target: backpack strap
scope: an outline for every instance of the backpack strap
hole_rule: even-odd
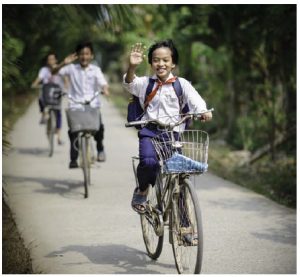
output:
[[[153,90],[154,85],[156,81],[155,79],[149,78],[149,82],[147,88],[146,87],[146,92],[144,101],[144,105],[148,102],[148,98],[150,94]]]
[[[156,81],[155,79],[149,78],[149,82],[146,90],[146,95],[145,95],[146,97],[145,98],[152,92],[154,85]]]
[[[177,77],[174,83],[172,83],[172,85],[178,98],[180,109],[184,108],[183,107],[183,92],[182,87],[178,78]]]

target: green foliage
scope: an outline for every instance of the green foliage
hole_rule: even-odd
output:
[[[16,82],[17,79],[20,79],[21,75],[20,76],[20,71],[19,58],[22,54],[23,52],[24,46],[23,42],[19,39],[15,38],[11,36],[6,32],[4,32],[3,35],[3,42],[4,40],[2,51],[3,51],[2,60],[2,68],[3,92],[6,93],[13,87]]]
[[[255,128],[253,118],[249,118],[245,116],[240,116],[237,121],[238,129],[240,133],[240,136],[237,137],[241,139],[240,144],[242,144],[243,149],[246,150],[253,150],[253,135],[255,132]]]

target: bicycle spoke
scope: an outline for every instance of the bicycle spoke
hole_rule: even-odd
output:
[[[149,256],[153,259],[157,259],[161,253],[163,244],[163,230],[164,226],[161,225],[162,217],[158,213],[156,209],[158,209],[158,203],[157,196],[156,187],[150,186],[148,191],[147,202],[148,200],[148,205],[146,214],[141,215],[141,223],[143,235],[144,242]]]
[[[193,185],[189,182],[180,186],[180,193],[179,193],[172,209],[171,226],[171,230],[173,245],[173,251],[177,269],[181,273],[187,274],[200,273],[202,259],[203,241],[201,217],[200,210],[195,192],[191,187]]]

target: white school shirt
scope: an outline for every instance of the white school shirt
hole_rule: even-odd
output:
[[[179,100],[174,89],[172,84],[165,84],[160,87],[154,97],[150,102],[142,119],[158,119],[162,122],[166,124],[177,121],[181,118],[177,115],[181,114]],[[206,110],[206,103],[190,83],[190,82],[183,78],[178,78],[182,88],[183,98],[183,108],[187,103],[191,113],[198,113],[202,112]],[[136,75],[131,83],[126,83],[125,79],[126,77],[126,73],[123,78],[123,84],[124,88],[128,90],[132,94],[138,97],[141,105],[143,108],[146,92],[146,90],[149,83],[149,77],[146,76],[142,77],[137,77]],[[171,72],[167,80],[174,77]],[[183,126],[180,128],[176,128],[175,131],[182,130]],[[157,79],[156,74],[150,78]],[[155,83],[153,89],[158,85]]]
[[[52,73],[49,67],[45,66],[39,70],[38,77],[41,80],[42,84],[46,84],[50,82],[52,82],[59,85],[62,89],[63,87],[63,82],[62,78],[58,74],[52,75]]]
[[[68,76],[70,81],[69,94],[76,101],[85,102],[83,101],[89,100],[93,97],[95,92],[100,91],[107,83],[103,74],[100,68],[93,64],[89,64],[86,68],[82,68],[80,64],[69,64],[60,69],[59,75],[64,76]],[[83,109],[83,106],[75,103],[71,100],[69,102],[69,109]],[[92,107],[96,108],[100,107],[100,101],[98,95],[91,103]]]

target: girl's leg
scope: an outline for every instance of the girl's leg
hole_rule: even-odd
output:
[[[146,208],[145,207],[148,189],[149,185],[155,185],[156,177],[158,173],[159,168],[159,164],[154,147],[152,143],[151,138],[156,135],[156,133],[144,127],[139,133],[139,154],[140,162],[137,168],[137,176],[139,185],[139,189],[135,189],[132,200],[131,204],[134,210],[139,213],[144,213]]]
[[[140,137],[139,144],[139,150],[140,162],[137,168],[137,176],[139,183],[139,188],[141,192],[142,192],[146,191],[149,185],[154,185],[155,183],[157,174],[159,169],[159,165],[154,147],[151,141],[151,137]]]
[[[39,98],[39,108],[42,115],[41,119],[40,120],[40,124],[45,124],[46,122],[45,113],[44,109],[45,111],[45,107],[43,102],[41,98]]]
[[[43,113],[44,111],[44,106],[43,102],[41,98],[39,98],[38,102],[39,100],[39,104],[40,112]]]
[[[139,213],[144,213],[146,208],[145,206],[148,189],[149,185],[154,185],[155,183],[157,174],[159,169],[159,165],[154,148],[151,141],[151,137],[141,135],[141,132],[139,135],[139,152],[140,162],[137,168],[137,176],[139,185],[139,189],[135,189],[132,200],[131,204],[134,210]]]

